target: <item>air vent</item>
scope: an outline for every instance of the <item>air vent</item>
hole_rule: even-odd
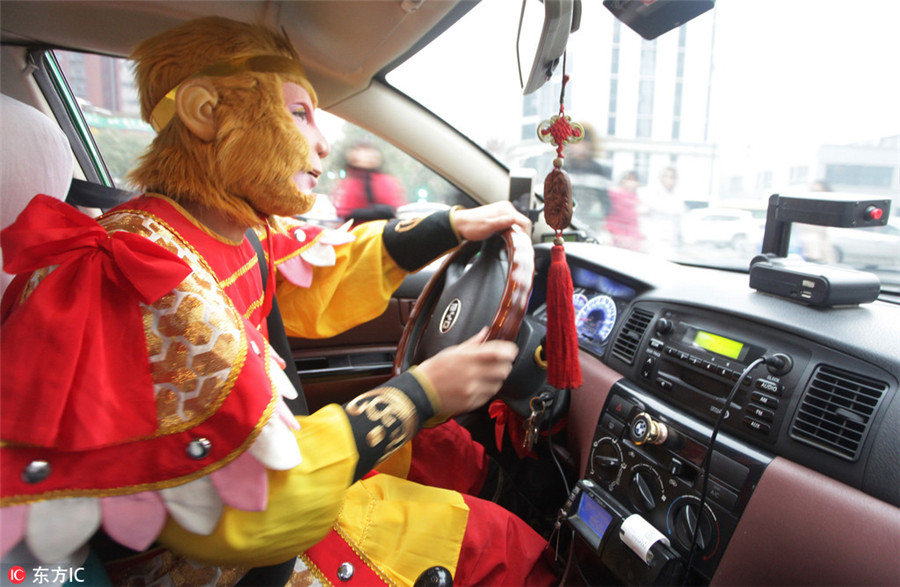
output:
[[[639,347],[641,339],[643,335],[653,318],[654,314],[648,311],[639,309],[634,309],[628,317],[617,338],[612,350],[613,355],[631,365]]]
[[[819,365],[804,393],[791,430],[792,438],[853,462],[857,459],[879,404],[888,387],[887,383],[825,365]]]

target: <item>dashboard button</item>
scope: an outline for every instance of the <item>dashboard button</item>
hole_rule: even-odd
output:
[[[751,404],[747,406],[747,411],[749,415],[755,419],[759,419],[768,422],[773,422],[775,413],[772,410]]]
[[[748,467],[716,451],[712,455],[710,466],[710,473],[716,478],[729,485],[736,488],[742,488],[746,481],[750,471]]]
[[[755,403],[766,407],[775,410],[779,404],[779,400],[770,396],[769,396],[757,391],[753,391],[751,395],[751,401]]]
[[[666,344],[662,341],[657,339],[651,339],[649,344],[652,349],[656,350],[660,350],[664,348]]]
[[[620,438],[623,430],[624,430],[624,424],[612,417],[608,414],[604,414],[600,421],[600,427],[611,436],[615,438]]]
[[[755,420],[749,417],[744,417],[744,423],[752,429],[762,433],[768,433],[771,427],[769,424]]]
[[[641,376],[648,380],[651,376],[652,370],[655,364],[655,359],[649,356],[644,362],[641,368]]]
[[[680,460],[676,458],[672,458],[670,462],[668,471],[671,476],[678,476],[682,473],[684,468],[684,464]]]
[[[630,421],[630,415],[635,408],[634,404],[615,394],[610,401],[608,412],[613,415],[626,421]]]
[[[713,480],[709,482],[708,494],[711,499],[726,508],[727,510],[732,511],[737,503],[737,494],[729,489]]]
[[[756,388],[771,394],[780,396],[784,387],[779,383],[775,382],[765,379],[757,379],[755,383]]]

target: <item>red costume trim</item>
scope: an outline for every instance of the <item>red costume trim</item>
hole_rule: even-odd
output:
[[[368,587],[378,585],[397,585],[380,571],[336,524],[332,530],[318,543],[299,556],[309,569],[324,586],[335,585],[340,585]],[[353,566],[353,575],[348,579],[338,579],[338,571],[345,562]]]

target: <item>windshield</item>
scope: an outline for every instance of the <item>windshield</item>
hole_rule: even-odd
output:
[[[649,42],[619,21],[599,2],[584,1],[580,30],[570,35],[564,69],[569,78],[564,95],[565,113],[586,127],[584,142],[566,147],[565,168],[572,178],[575,203],[574,228],[590,239],[691,263],[745,269],[761,245],[768,196],[829,191],[891,200],[895,214],[900,214],[900,88],[896,82],[900,65],[900,3],[895,0],[794,0],[754,2],[718,0],[714,9]],[[535,47],[526,43],[539,29],[544,9],[539,1],[530,2],[519,33],[521,2],[484,0],[441,36],[387,75],[387,81],[434,111],[510,168],[534,168],[539,192],[556,153],[537,138],[537,125],[559,112],[562,64],[542,89],[523,97],[518,62],[527,77]],[[868,229],[829,229],[794,224],[790,254],[812,261],[841,263],[877,272],[883,284],[900,284],[900,225],[893,218],[888,226]]]

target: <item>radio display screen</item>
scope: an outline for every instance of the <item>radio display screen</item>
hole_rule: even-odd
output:
[[[699,330],[696,330],[692,342],[695,346],[720,355],[733,359],[739,359],[746,347],[744,343],[715,334]]]
[[[586,493],[582,493],[577,512],[578,517],[600,538],[602,539],[612,521],[613,517],[611,513],[593,499]]]

